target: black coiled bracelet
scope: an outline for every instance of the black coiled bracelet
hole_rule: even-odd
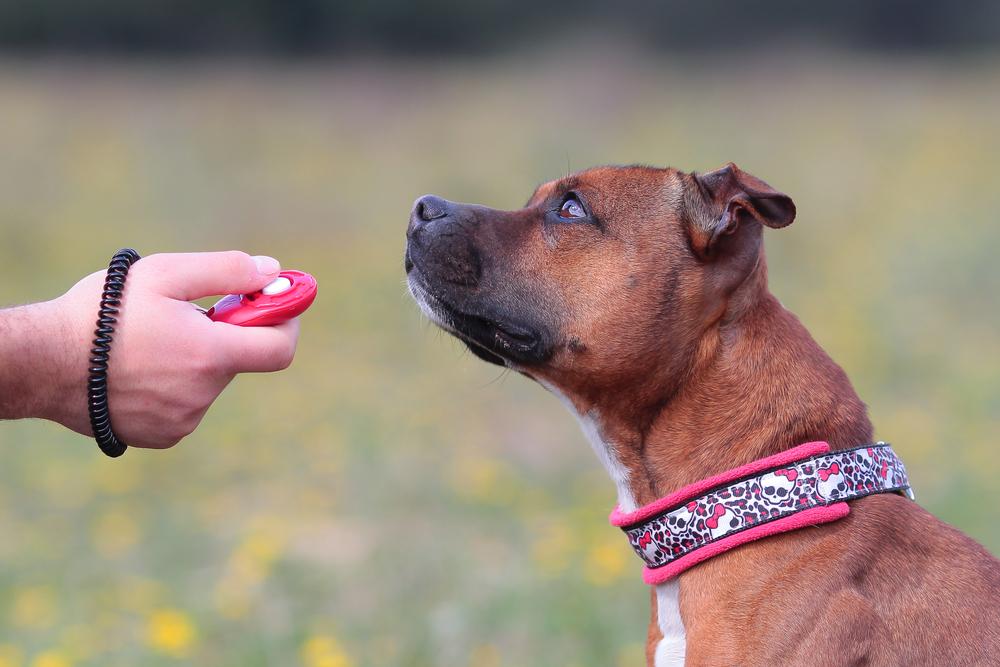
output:
[[[117,321],[125,282],[130,266],[140,259],[140,255],[130,247],[117,252],[110,261],[100,304],[91,354],[88,379],[88,404],[90,421],[94,437],[103,453],[110,457],[117,457],[123,454],[128,447],[113,432],[108,404],[108,387],[107,376],[114,325]]]

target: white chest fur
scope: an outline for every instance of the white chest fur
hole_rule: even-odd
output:
[[[629,487],[629,477],[628,470],[622,464],[619,459],[612,443],[604,441],[601,435],[598,416],[593,412],[582,415],[578,412],[573,404],[557,389],[542,380],[541,384],[562,401],[569,411],[576,417],[587,439],[595,453],[608,472],[616,486],[619,507],[624,511],[629,512],[637,509],[637,504]]]
[[[658,625],[663,638],[658,642],[654,656],[654,667],[680,667],[684,665],[686,643],[685,638],[685,632],[679,609],[679,584],[677,578],[656,587]]]
[[[683,667],[685,656],[685,632],[679,609],[679,582],[675,579],[656,587],[658,623],[662,638],[657,645],[654,656],[654,667]],[[628,471],[618,458],[614,444],[604,440],[601,435],[598,415],[593,412],[581,416],[569,400],[552,387],[545,384],[547,388],[561,400],[578,419],[583,431],[599,459],[605,467],[616,486],[618,497],[618,504],[622,511],[629,512],[634,511],[638,506],[629,486],[629,476]]]
[[[601,437],[599,424],[596,415],[590,413],[586,415],[577,415],[582,429],[596,454],[605,467],[616,486],[619,507],[626,512],[634,511],[638,506],[629,487],[629,477],[628,470],[621,463],[615,451],[613,444],[605,441]]]

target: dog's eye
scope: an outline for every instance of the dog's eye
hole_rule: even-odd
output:
[[[564,201],[558,212],[559,218],[569,219],[585,217],[586,213],[581,203],[575,196],[571,194]]]

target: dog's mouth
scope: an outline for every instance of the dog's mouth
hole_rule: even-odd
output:
[[[461,340],[480,359],[501,366],[537,364],[545,360],[549,354],[544,335],[532,327],[514,322],[506,318],[483,314],[474,314],[458,309],[432,291],[410,271],[408,278],[408,285],[411,293],[424,313],[436,324]]]

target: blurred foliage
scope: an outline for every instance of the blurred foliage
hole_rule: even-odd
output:
[[[113,64],[0,62],[0,304],[51,298],[125,244],[149,252],[235,248],[269,254],[319,277],[320,297],[305,317],[297,363],[280,375],[237,378],[189,440],[166,452],[132,450],[117,461],[100,456],[93,442],[46,423],[0,423],[0,666],[23,667],[206,665],[340,667],[378,665],[635,665],[641,660],[649,604],[638,561],[606,519],[615,493],[564,407],[539,387],[482,364],[424,321],[406,293],[402,265],[404,230],[411,201],[426,192],[508,208],[519,206],[537,183],[595,163],[643,162],[706,170],[732,160],[795,197],[800,219],[789,229],[767,233],[772,289],[846,369],[870,407],[880,437],[893,442],[908,464],[920,502],[994,549],[1000,549],[997,438],[1000,428],[1000,292],[997,159],[1000,148],[1000,61],[823,60],[803,54],[781,60],[679,63],[643,54],[567,52],[473,64],[410,62],[296,67],[237,63]]]
[[[611,34],[626,42],[668,51],[737,52],[790,43],[884,50],[967,50],[1000,45],[1000,6],[990,0],[939,2],[928,0],[842,0],[836,3],[816,3],[793,0],[735,3],[722,0],[682,1],[622,0],[612,3],[590,0],[537,3],[526,0],[449,0],[344,2],[335,0],[215,0],[206,3],[192,0],[39,0],[0,0],[0,47],[31,52],[48,51],[182,54],[239,52],[292,55],[342,53],[405,53],[436,54],[514,51],[530,44],[549,44],[577,31],[582,42],[601,47]]]

